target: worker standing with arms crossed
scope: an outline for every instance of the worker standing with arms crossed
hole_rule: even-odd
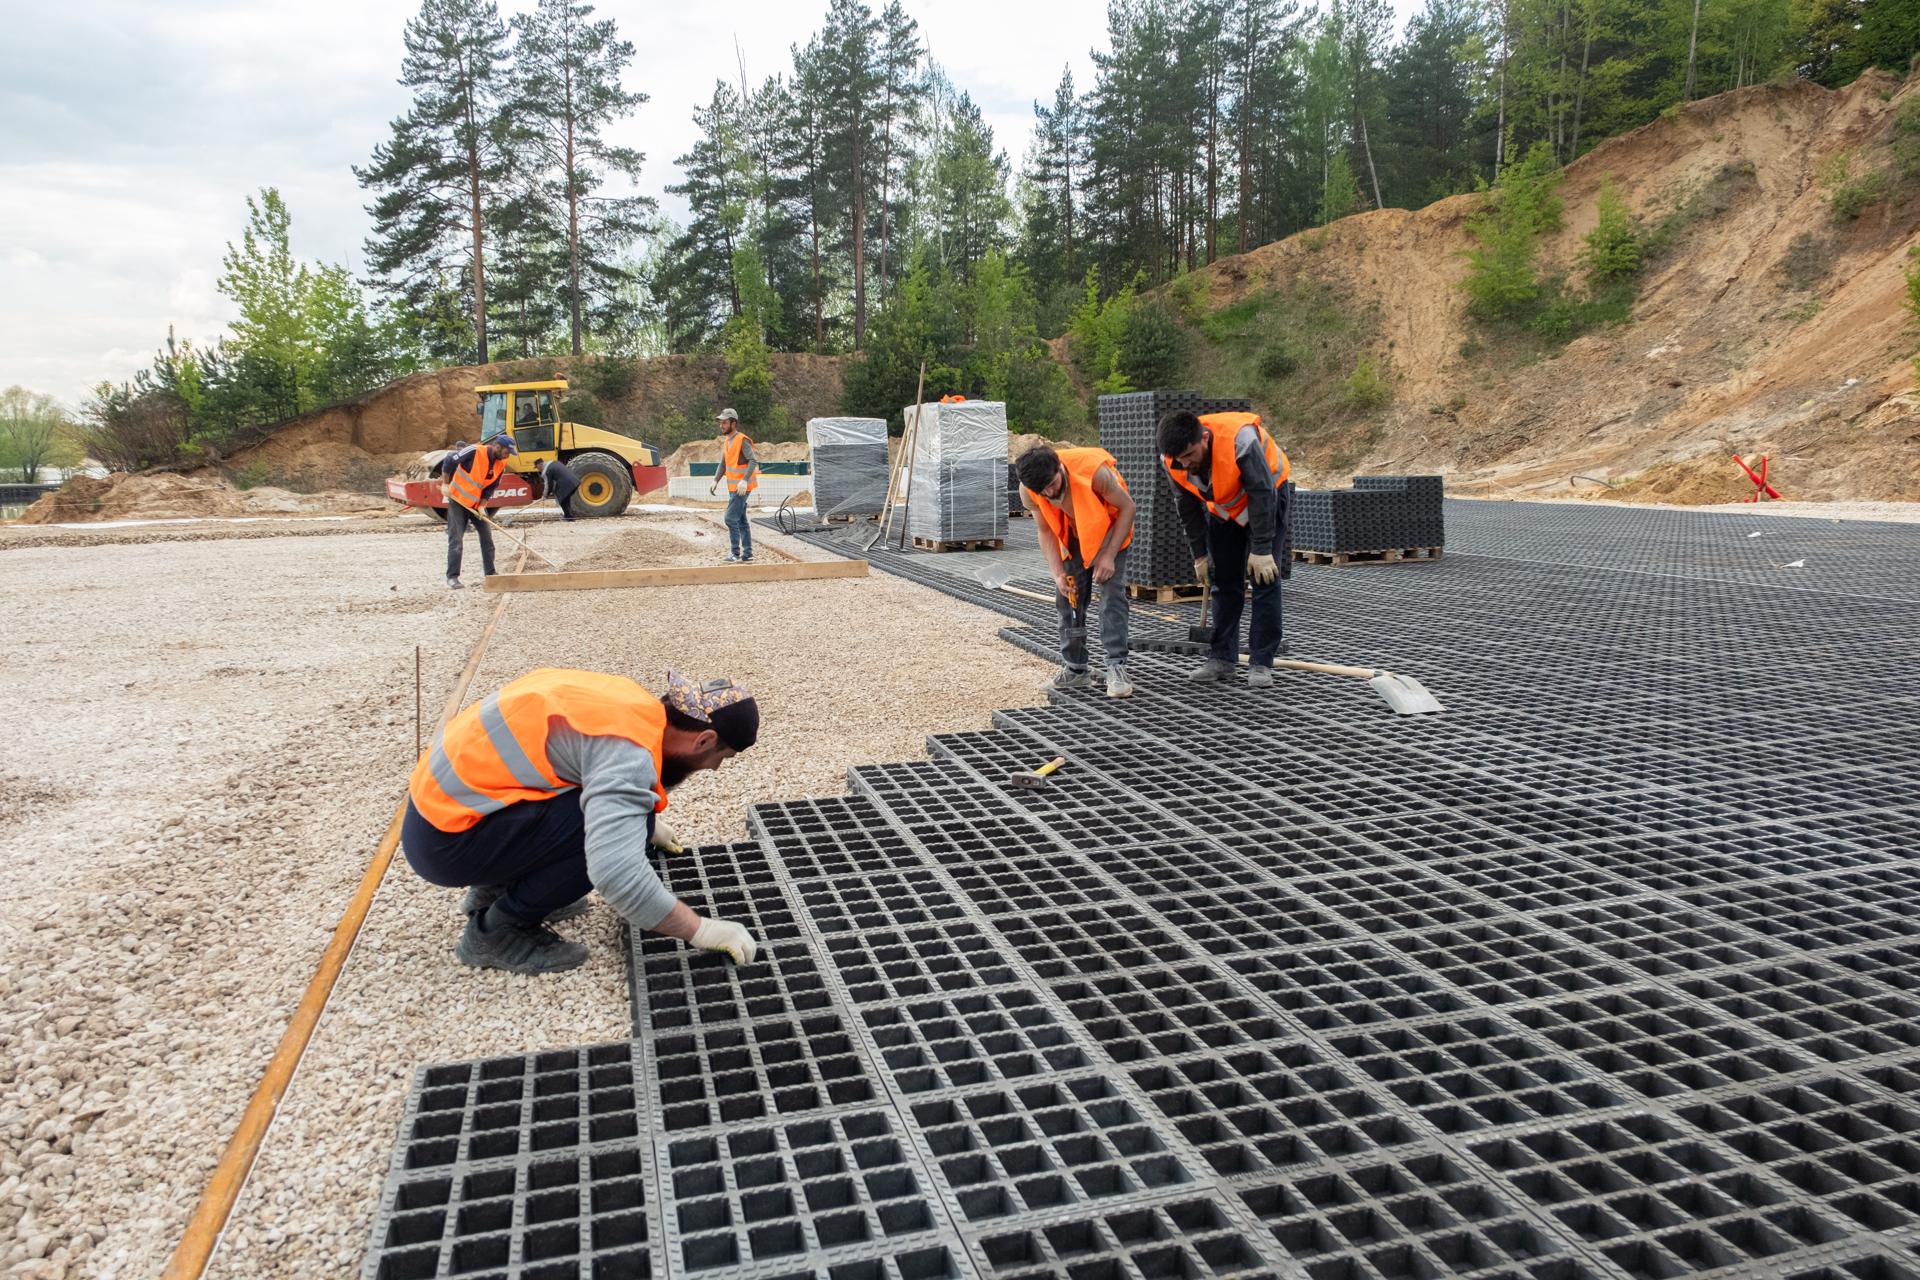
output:
[[[1092,683],[1084,627],[1074,623],[1093,602],[1078,595],[1099,588],[1102,642],[1107,661],[1106,691],[1109,697],[1126,698],[1133,692],[1126,665],[1130,606],[1126,590],[1126,558],[1131,544],[1136,508],[1111,454],[1101,448],[1055,448],[1039,444],[1016,459],[1015,469],[1022,486],[1022,503],[1035,515],[1039,543],[1057,587],[1056,604],[1061,619],[1063,668],[1049,684],[1058,689],[1082,688]],[[1089,544],[1095,549],[1090,560],[1084,553]]]
[[[468,920],[454,953],[466,965],[534,975],[576,968],[588,950],[551,932],[546,923],[584,913],[586,895],[596,888],[634,929],[680,939],[697,948],[725,953],[738,965],[753,962],[758,944],[741,924],[701,917],[664,886],[648,859],[648,846],[684,852],[659,818],[675,785],[693,773],[716,768],[757,741],[759,706],[746,689],[725,679],[695,682],[669,670],[664,699],[623,677],[580,670],[539,669],[517,679],[455,717],[413,768],[402,832],[403,853],[418,875],[437,886],[471,887],[462,906]]]
[[[460,589],[464,535],[468,524],[472,522],[479,539],[483,564],[483,576],[495,574],[495,554],[491,531],[485,519],[477,515],[488,493],[506,472],[505,458],[518,452],[512,437],[501,431],[487,441],[450,455],[440,465],[448,478],[445,486],[447,498],[447,585],[453,589]]]
[[[1277,538],[1285,520],[1284,501],[1290,463],[1256,415],[1237,411],[1199,415],[1177,410],[1162,417],[1157,430],[1159,453],[1171,481],[1193,556],[1195,578],[1213,592],[1213,638],[1209,657],[1187,676],[1198,683],[1227,680],[1237,662],[1239,624],[1250,578],[1252,585],[1247,684],[1256,689],[1273,685],[1272,662],[1282,647],[1281,569],[1276,559]]]
[[[757,489],[758,465],[751,440],[739,429],[737,412],[731,408],[723,408],[716,418],[723,447],[722,469],[710,486],[710,493],[716,492],[719,481],[724,475],[729,496],[725,516],[730,542],[730,551],[723,563],[750,563],[752,559],[752,543],[750,526],[746,515],[747,495]]]

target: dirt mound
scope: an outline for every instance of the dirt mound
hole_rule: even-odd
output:
[[[616,534],[595,544],[580,556],[568,561],[564,567],[569,571],[624,569],[650,567],[709,560],[711,557],[685,539],[654,529],[642,529]]]
[[[19,517],[18,524],[42,524],[137,519],[211,518],[301,514],[393,514],[397,509],[389,500],[351,493],[302,494],[267,486],[241,490],[221,479],[165,473],[113,474],[103,479],[76,475],[54,492],[41,497]]]
[[[1903,500],[1920,496],[1910,458],[1920,439],[1902,269],[1920,218],[1920,199],[1885,200],[1851,223],[1836,224],[1820,174],[1851,154],[1855,174],[1885,164],[1894,114],[1920,87],[1872,72],[1839,92],[1804,82],[1748,88],[1704,100],[1599,146],[1563,172],[1564,227],[1540,243],[1541,269],[1583,283],[1578,261],[1603,182],[1610,181],[1647,230],[1666,225],[1672,247],[1644,268],[1629,322],[1586,335],[1544,358],[1469,321],[1460,287],[1478,196],[1453,197],[1417,211],[1374,210],[1196,271],[1205,304],[1215,307],[1302,284],[1331,286],[1376,320],[1372,351],[1392,388],[1393,404],[1321,439],[1287,442],[1298,473],[1311,482],[1363,471],[1438,471],[1460,492],[1567,494],[1573,474],[1600,477],[1649,500],[1725,500],[1751,490],[1728,455],[1772,454],[1771,477],[1787,496]]]

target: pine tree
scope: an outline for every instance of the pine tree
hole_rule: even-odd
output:
[[[818,68],[825,91],[825,137],[830,175],[844,197],[846,213],[845,242],[850,250],[853,294],[853,347],[859,351],[864,341],[867,318],[867,242],[879,172],[878,132],[887,77],[882,58],[882,25],[863,0],[832,0],[819,44],[821,58]]]
[[[420,12],[405,28],[401,83],[415,92],[409,112],[392,122],[390,140],[376,147],[367,167],[353,169],[362,186],[378,193],[369,209],[376,228],[364,247],[369,265],[387,293],[412,314],[432,314],[456,277],[473,325],[461,344],[480,363],[488,362],[487,299],[487,221],[508,172],[505,66],[508,34],[493,0],[423,0]],[[461,352],[440,347],[433,354],[457,358]]]
[[[666,311],[669,344],[678,352],[708,344],[731,318],[741,314],[742,302],[733,280],[733,264],[744,215],[746,194],[730,137],[739,109],[739,96],[727,82],[717,80],[709,105],[692,113],[699,135],[690,151],[675,159],[683,178],[666,189],[685,198],[691,211],[688,225],[668,243],[666,266],[653,286]]]
[[[640,151],[608,142],[604,131],[644,105],[648,95],[624,89],[621,75],[633,59],[634,46],[619,37],[613,19],[593,20],[594,6],[574,0],[539,0],[534,11],[514,18],[517,41],[514,66],[516,139],[528,145],[541,186],[552,199],[564,256],[564,294],[572,353],[581,355],[589,322],[601,329],[623,322],[624,254],[646,227],[654,204],[649,197],[608,192],[610,180],[637,180],[644,158]]]
[[[1416,208],[1441,197],[1472,189],[1477,156],[1488,150],[1474,130],[1484,37],[1478,7],[1470,0],[1428,0],[1425,9],[1410,21],[1403,41],[1392,54],[1384,81],[1384,124],[1380,150],[1385,198],[1389,205]]]
[[[1034,103],[1036,126],[1032,146],[1022,175],[1023,199],[1022,261],[1043,306],[1064,288],[1073,290],[1080,282],[1075,260],[1075,233],[1076,179],[1083,159],[1082,114],[1069,70],[1063,71],[1051,109]]]

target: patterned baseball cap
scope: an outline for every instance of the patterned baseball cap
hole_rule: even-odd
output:
[[[692,719],[712,726],[722,741],[734,751],[744,751],[756,743],[759,718],[757,702],[745,686],[723,677],[696,682],[669,668],[667,675],[667,689],[664,701],[676,710]]]

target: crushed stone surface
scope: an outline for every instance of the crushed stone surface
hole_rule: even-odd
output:
[[[440,537],[364,531],[348,536],[276,536],[18,547],[7,559],[11,581],[33,605],[12,617],[0,677],[31,694],[18,732],[0,742],[0,858],[13,876],[0,908],[0,1274],[31,1277],[155,1275],[173,1247],[402,795],[414,752],[414,645],[422,646],[427,733],[499,596],[444,588]],[[624,673],[657,688],[667,667],[747,680],[766,708],[761,742],[752,752],[676,791],[670,818],[689,841],[740,838],[749,802],[842,792],[849,764],[922,756],[926,733],[988,725],[992,708],[1036,703],[1049,668],[995,638],[1003,619],[882,574],[864,579],[510,596],[469,700],[538,665],[578,665]],[[410,1077],[419,1063],[623,1037],[629,1029],[620,924],[604,906],[561,927],[593,949],[581,971],[536,980],[465,970],[449,954],[458,929],[457,892],[425,885],[397,857],[208,1273],[225,1277],[338,1275],[358,1270]],[[609,534],[594,522],[515,529],[557,560],[586,555]],[[717,561],[726,543],[717,522],[667,515],[660,526]],[[813,560],[825,554],[756,529],[756,540]]]

